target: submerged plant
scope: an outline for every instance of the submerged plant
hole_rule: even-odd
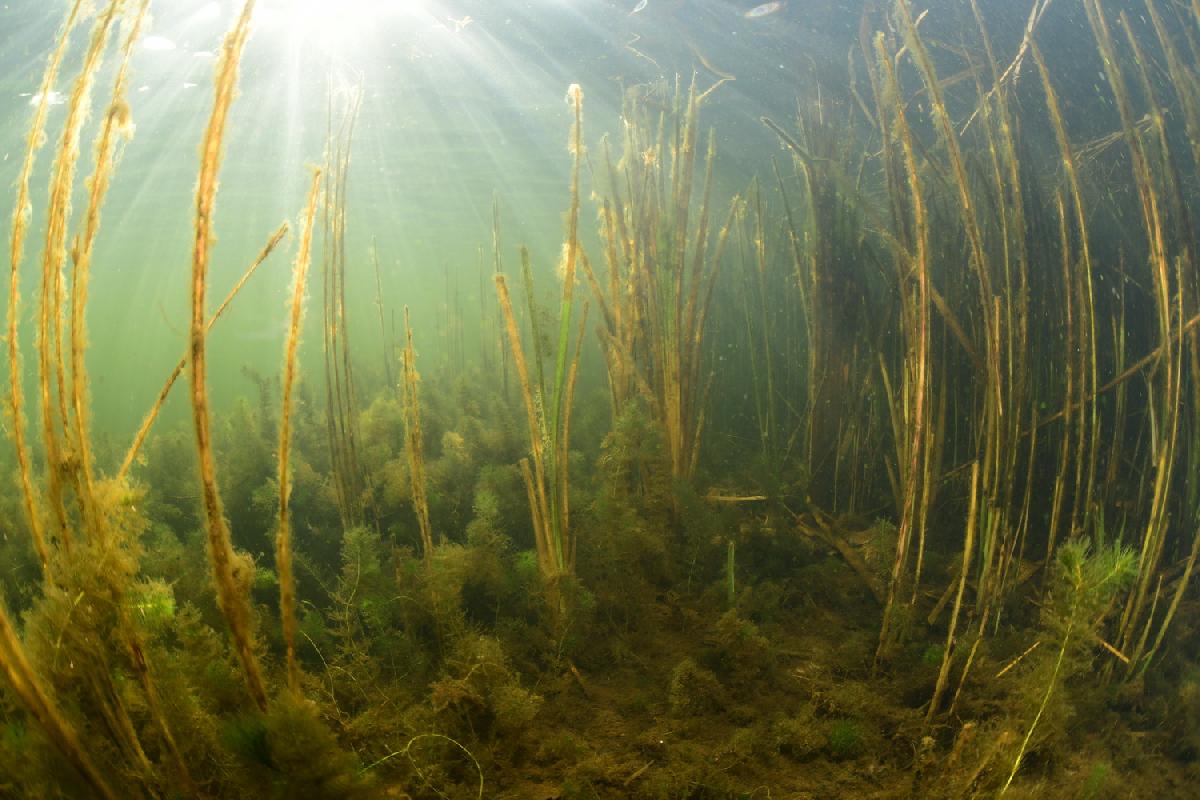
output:
[[[576,266],[581,254],[578,232],[580,206],[579,177],[583,155],[582,132],[582,89],[573,84],[567,92],[575,113],[570,147],[574,160],[567,236],[563,251],[563,287],[560,304],[559,326],[553,383],[547,387],[542,368],[543,349],[534,300],[528,251],[522,247],[522,264],[530,316],[533,321],[535,383],[530,371],[504,276],[498,273],[494,278],[510,346],[520,382],[528,419],[532,467],[528,458],[521,460],[520,465],[529,501],[542,574],[551,583],[552,605],[559,606],[561,599],[554,582],[573,573],[575,552],[569,524],[569,426],[586,316],[586,304],[575,346],[571,347],[571,322]]]
[[[252,570],[246,559],[235,553],[223,511],[216,477],[207,390],[206,349],[207,317],[205,305],[208,267],[213,238],[212,221],[224,132],[237,81],[238,66],[249,32],[255,1],[247,0],[237,21],[223,42],[223,60],[216,76],[214,108],[202,144],[200,173],[197,184],[191,294],[190,363],[191,395],[204,506],[207,523],[208,547],[220,607],[225,616],[244,671],[249,695],[260,710],[267,709],[267,694],[258,658],[254,651],[250,624],[251,612],[246,582],[238,577],[239,568]]]
[[[1079,660],[1086,651],[1087,642],[1098,635],[1097,631],[1113,608],[1113,600],[1135,576],[1136,564],[1133,552],[1116,544],[1105,545],[1093,552],[1085,540],[1077,539],[1063,545],[1059,550],[1053,583],[1043,617],[1046,633],[1058,642],[1057,652],[1050,666],[1041,700],[1019,747],[1010,772],[1000,791],[1001,796],[1007,791],[1019,770],[1025,754],[1051,699],[1052,695],[1069,675],[1082,668]]]

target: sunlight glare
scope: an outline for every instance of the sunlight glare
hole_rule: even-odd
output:
[[[372,30],[399,17],[420,15],[424,13],[424,0],[307,0],[290,0],[263,6],[258,15],[258,22],[265,28],[277,30],[296,42],[308,45],[319,44],[327,47],[353,45]]]

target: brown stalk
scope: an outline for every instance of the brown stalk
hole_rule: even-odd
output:
[[[333,134],[332,95],[330,99],[327,139],[328,157],[332,166],[326,174],[325,204],[323,211],[323,350],[325,362],[326,420],[334,482],[343,526],[347,528],[362,522],[364,515],[364,480],[357,452],[357,404],[348,339],[348,324],[345,301],[345,272],[346,190],[353,135],[363,93],[361,85],[351,99],[336,135]]]
[[[112,30],[122,6],[122,0],[111,0],[94,24],[89,44],[71,93],[57,154],[51,170],[39,304],[37,335],[39,404],[42,418],[42,432],[47,461],[47,487],[53,522],[65,546],[69,546],[70,534],[64,496],[63,477],[73,482],[77,498],[84,499],[77,469],[78,453],[71,452],[69,415],[66,397],[65,364],[62,351],[64,283],[62,274],[67,255],[67,231],[70,213],[70,203],[82,131],[90,106],[91,92]],[[56,392],[57,404],[52,397],[52,385]],[[86,499],[80,505],[91,507]]]
[[[974,547],[979,481],[979,462],[972,463],[968,509],[962,557],[962,563],[954,605],[950,620],[942,661],[934,691],[926,716],[926,724],[930,723],[937,712],[940,700],[948,681],[950,666],[957,644],[955,635]]]
[[[976,1],[971,4],[993,80],[991,95],[980,94],[983,98],[981,108],[995,102],[995,122],[989,111],[985,128],[992,158],[995,189],[1002,211],[998,216],[1003,240],[1004,269],[1003,313],[996,312],[1003,325],[1003,338],[997,330],[995,337],[1003,340],[1003,361],[1006,368],[1006,380],[1001,385],[1004,403],[996,410],[1007,409],[1007,413],[997,415],[997,458],[992,503],[999,511],[995,516],[999,536],[989,542],[997,552],[995,575],[988,580],[989,591],[999,592],[1010,565],[1009,558],[1022,531],[1022,517],[1015,528],[1010,522],[1017,485],[1023,416],[1031,405],[1029,367],[1029,254],[1024,192],[1014,133],[1014,123],[1007,92],[1003,88],[1004,74],[1000,73],[984,18]],[[1017,70],[1032,41],[1033,25],[1048,4],[1047,0],[1039,13],[1033,11],[1014,63]],[[1087,276],[1090,291],[1090,261]],[[1095,338],[1091,337],[1093,360]]]
[[[402,365],[403,375],[403,405],[406,439],[406,450],[409,463],[413,507],[417,517],[426,568],[431,566],[434,546],[431,522],[426,490],[425,466],[418,385],[419,377],[415,367],[415,351],[408,307],[404,306],[405,346]]]
[[[145,417],[123,459],[116,476],[118,482],[123,481],[126,477],[178,377],[182,374],[189,360],[190,343],[188,350],[178,361],[168,376],[154,403]],[[273,251],[289,230],[289,223],[285,221],[276,230],[206,323],[205,331],[206,335],[220,318],[247,282]]]
[[[380,341],[383,348],[383,360],[386,385],[390,391],[394,387],[391,371],[391,361],[393,354],[389,345],[385,321],[385,313],[383,297],[382,283],[377,243],[373,236],[371,249],[376,285],[376,303],[379,319],[381,336]]]
[[[885,94],[901,146],[907,178],[914,250],[912,261],[916,286],[901,293],[906,307],[903,313],[908,363],[912,374],[905,379],[902,390],[909,393],[903,404],[909,411],[902,416],[894,412],[893,419],[903,490],[895,558],[892,568],[876,657],[877,662],[884,656],[891,642],[891,626],[897,594],[905,572],[910,542],[915,528],[920,528],[924,515],[923,507],[929,495],[921,489],[922,478],[928,476],[930,443],[927,406],[931,391],[928,361],[930,356],[929,235],[922,185],[911,134],[900,97],[898,80],[882,34],[874,40],[878,62],[886,80]]]
[[[1080,250],[1080,265],[1083,275],[1080,289],[1082,313],[1086,321],[1086,326],[1081,324],[1081,333],[1088,343],[1089,369],[1082,370],[1084,381],[1080,386],[1078,406],[1081,410],[1091,400],[1090,428],[1092,432],[1087,484],[1085,488],[1076,477],[1076,498],[1091,498],[1099,434],[1098,414],[1095,399],[1100,391],[1096,389],[1097,379],[1094,296],[1091,274],[1093,270],[1086,217],[1075,156],[1067,133],[1056,91],[1053,86],[1039,48],[1034,43],[1031,48],[1043,85],[1047,108],[1054,128],[1072,203]],[[1075,402],[1068,387],[1065,409]],[[1052,526],[1047,554],[1051,553],[1055,531]],[[1069,308],[1071,304],[1069,287],[1063,286]],[[1064,227],[1061,238],[1063,248],[1068,245]],[[1085,424],[1081,419],[1080,430],[1081,447]],[[1060,202],[1060,216],[1065,227],[1065,218]],[[1068,353],[1075,352],[1075,348],[1068,344]],[[1070,413],[1066,415],[1069,427]],[[1064,427],[1064,438],[1068,431]]]
[[[556,571],[552,558],[553,552],[549,527],[551,515],[546,486],[546,469],[544,449],[544,433],[519,331],[505,279],[501,273],[495,276],[496,287],[512,355],[527,414],[533,465],[531,470],[527,459],[522,460],[522,472],[530,498],[531,511],[543,574],[552,574]]]
[[[205,305],[207,273],[213,237],[212,224],[224,133],[236,88],[239,62],[248,36],[255,0],[246,0],[237,21],[224,40],[214,82],[214,106],[201,146],[201,161],[196,193],[195,232],[192,262],[190,352],[191,395],[204,509],[207,522],[208,548],[219,604],[229,626],[235,650],[241,662],[250,697],[261,712],[267,710],[267,696],[254,646],[251,624],[251,609],[245,581],[240,583],[236,571],[250,567],[235,554],[223,512],[216,476],[206,382],[206,318]]]
[[[18,333],[20,290],[20,266],[31,210],[29,186],[37,153],[44,141],[44,130],[51,92],[69,43],[69,37],[86,5],[84,0],[75,0],[57,36],[57,44],[49,60],[40,88],[39,98],[27,138],[25,158],[18,178],[10,241],[10,276],[7,315],[7,342],[10,391],[9,400],[15,450],[21,484],[23,504],[37,556],[45,575],[49,559],[42,518],[33,484],[31,460],[25,434],[24,399]]]
[[[109,109],[97,138],[95,170],[87,182],[89,197],[82,236],[76,238],[73,253],[71,308],[71,353],[72,403],[74,415],[74,444],[78,454],[83,491],[79,499],[86,525],[97,535],[107,536],[107,523],[95,497],[92,455],[87,422],[85,349],[86,345],[85,320],[89,274],[95,238],[99,229],[100,213],[110,181],[118,137],[131,135],[132,128],[125,96],[133,51],[147,18],[149,0],[141,0],[120,51],[120,63],[112,91]],[[194,793],[196,788],[162,707],[158,691],[151,673],[142,638],[132,624],[122,600],[123,590],[114,585],[114,595],[119,606],[118,623],[132,667],[144,694],[148,711],[162,737],[183,788]],[[152,771],[128,714],[114,689],[114,695],[132,747],[144,775],[151,775]]]
[[[103,800],[117,800],[121,797],[111,787],[103,772],[98,769],[80,740],[78,733],[43,687],[28,659],[23,646],[13,627],[7,611],[0,606],[0,667],[14,693],[34,719],[49,741],[86,782],[97,797]]]
[[[704,330],[713,286],[736,205],[716,243],[715,252],[710,252],[710,204],[715,140],[709,137],[695,220],[692,216],[698,128],[698,99],[694,85],[686,93],[677,87],[671,115],[660,114],[655,138],[645,107],[634,101],[627,106],[624,151],[621,163],[614,165],[604,144],[609,187],[602,204],[601,227],[608,273],[606,282],[591,274],[591,264],[581,260],[585,275],[601,309],[601,339],[614,415],[641,389],[652,415],[664,432],[672,475],[686,479],[694,472],[703,430],[704,387],[702,380]]]
[[[1182,303],[1182,291],[1177,289],[1175,301],[1171,297],[1171,271],[1159,194],[1141,136],[1137,130],[1127,87],[1116,57],[1106,18],[1097,0],[1085,0],[1084,6],[1103,61],[1104,71],[1117,106],[1129,151],[1149,248],[1148,257],[1154,281],[1153,296],[1158,319],[1159,338],[1162,355],[1158,365],[1158,391],[1154,392],[1160,403],[1151,451],[1153,481],[1150,508],[1139,554],[1138,575],[1121,617],[1118,647],[1131,658],[1130,674],[1141,667],[1140,659],[1153,617],[1153,608],[1147,616],[1145,626],[1139,625],[1165,543],[1168,520],[1168,491],[1174,470],[1176,442],[1178,436],[1182,335],[1173,330],[1172,319],[1182,320],[1182,308],[1176,308],[1176,302]],[[1178,334],[1179,348],[1174,354],[1167,348]],[[1175,271],[1181,270],[1181,259],[1175,259]]]
[[[574,540],[565,536],[570,531],[569,522],[569,453],[570,409],[572,408],[581,353],[588,315],[589,306],[585,299],[582,307],[574,351],[569,364],[563,400],[565,407],[561,426],[558,459],[560,495],[560,529],[564,535],[564,564],[568,572],[574,572]]]
[[[83,233],[76,239],[73,256],[71,307],[71,376],[74,423],[73,437],[80,464],[83,488],[81,499],[85,520],[90,528],[102,530],[105,523],[95,505],[93,462],[88,429],[87,380],[85,361],[86,336],[85,317],[90,270],[95,240],[99,227],[101,209],[109,186],[117,142],[120,137],[133,135],[129,108],[125,97],[132,54],[147,15],[149,0],[141,0],[132,24],[121,48],[120,65],[114,83],[111,102],[95,144],[96,167],[88,182],[89,194]]]
[[[316,168],[313,173],[293,274],[293,288],[290,309],[289,328],[285,346],[278,458],[278,480],[279,492],[278,525],[276,544],[276,563],[280,586],[280,611],[286,649],[288,690],[294,694],[299,693],[299,667],[294,653],[297,625],[295,609],[296,603],[295,587],[291,550],[289,453],[291,442],[291,424],[292,396],[297,370],[297,352],[303,315],[304,296],[311,257],[312,234],[320,187],[321,170]]]
[[[1070,355],[1075,352],[1074,336],[1076,328],[1074,323],[1073,296],[1071,289],[1069,239],[1067,229],[1067,220],[1062,197],[1059,192],[1055,198],[1058,210],[1065,313],[1065,344],[1067,356],[1064,360],[1065,379],[1064,391],[1067,408],[1071,405],[1074,397],[1074,360]],[[1064,418],[1058,465],[1056,470],[1050,517],[1047,529],[1046,563],[1050,563],[1056,541],[1063,506],[1070,447],[1070,435],[1075,424],[1074,415],[1069,412]]]

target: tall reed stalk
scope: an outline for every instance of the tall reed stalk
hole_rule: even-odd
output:
[[[187,365],[190,352],[190,345],[169,374],[150,409],[145,416],[124,456],[116,474],[117,483],[124,481],[128,474],[178,378],[182,375]],[[289,230],[289,225],[285,220],[269,238],[263,248],[228,293],[206,323],[206,334],[220,318],[248,281],[271,254]]]
[[[562,602],[554,584],[558,579],[573,574],[575,551],[569,521],[569,425],[586,315],[586,304],[573,352],[571,345],[571,321],[576,270],[581,251],[578,235],[580,195],[579,189],[580,169],[583,157],[582,110],[583,95],[579,85],[572,85],[568,93],[574,116],[569,147],[573,160],[567,230],[562,257],[563,286],[559,306],[559,332],[554,362],[553,383],[547,386],[542,369],[541,337],[536,328],[536,312],[528,251],[521,249],[530,317],[534,325],[536,385],[530,371],[505,277],[498,273],[495,278],[498,297],[527,415],[530,439],[530,458],[521,459],[520,466],[530,505],[541,572],[550,583],[554,606]]]
[[[297,630],[295,585],[292,561],[290,506],[290,463],[292,395],[297,371],[297,353],[303,316],[305,291],[310,262],[313,227],[319,195],[321,170],[315,168],[303,218],[299,246],[294,268],[288,332],[284,350],[281,411],[277,468],[277,478],[279,489],[278,521],[276,541],[276,563],[280,587],[280,611],[286,651],[287,683],[289,692],[299,693],[299,669],[294,648]]]
[[[608,275],[603,284],[585,257],[580,261],[602,316],[601,338],[615,415],[634,397],[644,397],[666,440],[672,477],[689,481],[697,468],[705,424],[705,409],[712,376],[705,374],[705,332],[712,292],[738,202],[733,202],[727,221],[717,234],[715,248],[710,249],[710,201],[715,140],[709,136],[701,185],[696,185],[699,98],[693,85],[685,94],[677,88],[669,131],[667,115],[659,118],[656,134],[644,108],[635,104],[625,109],[626,129],[622,161],[615,165],[604,149],[609,188],[602,202],[601,227]]]
[[[82,16],[87,5],[83,0],[75,0],[61,27],[40,86],[39,98],[26,140],[26,151],[18,179],[9,246],[10,270],[6,335],[9,375],[9,404],[15,452],[22,492],[23,503],[35,550],[44,573],[48,567],[49,551],[41,509],[33,484],[33,469],[25,429],[23,377],[19,341],[20,299],[20,269],[31,215],[30,184],[37,154],[45,140],[44,132],[51,96],[72,32]]]
[[[932,461],[932,430],[930,412],[932,396],[931,347],[931,310],[929,232],[922,181],[893,63],[883,35],[878,34],[874,46],[880,76],[876,80],[880,96],[879,121],[885,128],[885,157],[894,161],[887,173],[907,176],[907,200],[896,199],[896,208],[907,201],[911,230],[905,229],[899,241],[911,241],[911,252],[906,248],[898,252],[902,280],[901,315],[906,351],[899,398],[890,401],[893,434],[896,441],[900,514],[895,551],[876,656],[877,661],[885,657],[895,641],[896,606],[904,580],[914,532],[923,545]],[[885,388],[892,386],[887,369],[880,361]],[[899,185],[893,184],[892,192],[901,193]],[[897,397],[888,390],[889,399]]]
[[[49,467],[47,471],[47,493],[54,530],[65,546],[70,546],[72,536],[64,491],[67,487],[73,490],[89,523],[93,512],[91,497],[82,484],[79,469],[79,456],[70,437],[72,429],[68,408],[63,343],[66,292],[63,270],[66,261],[70,204],[83,128],[90,107],[95,78],[122,8],[122,0],[113,0],[100,9],[81,66],[70,93],[57,156],[52,164],[42,260],[42,275],[39,295],[37,334],[39,407],[41,411],[43,442]],[[86,530],[90,533],[99,529],[91,525]]]
[[[325,173],[323,217],[322,286],[322,320],[327,433],[334,484],[343,527],[347,529],[363,522],[366,514],[365,482],[358,451],[358,401],[349,341],[349,325],[345,301],[347,184],[355,126],[361,107],[363,93],[361,87],[353,95],[335,136],[333,128],[332,93],[328,112],[327,155],[329,166]]]
[[[426,486],[424,449],[419,390],[419,376],[416,370],[415,351],[408,307],[404,307],[405,344],[402,362],[402,393],[405,434],[405,449],[408,458],[412,503],[418,522],[424,560],[427,568],[431,565],[434,548],[432,529]]]
[[[224,39],[214,85],[214,106],[201,146],[201,160],[195,200],[195,231],[192,260],[190,354],[191,396],[204,510],[207,524],[208,549],[220,608],[227,621],[251,699],[261,711],[267,709],[267,695],[253,641],[248,583],[236,573],[251,567],[234,552],[220,497],[213,453],[207,390],[206,311],[205,307],[208,267],[213,237],[212,225],[224,134],[237,83],[238,67],[248,36],[255,0],[246,0],[234,26]]]

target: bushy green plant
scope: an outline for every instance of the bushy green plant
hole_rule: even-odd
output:
[[[491,636],[467,635],[458,639],[446,661],[447,675],[431,685],[431,703],[437,716],[448,729],[462,736],[470,735],[485,739],[513,737],[529,726],[542,702],[542,698],[522,687],[518,673],[510,667],[499,641]]]
[[[939,643],[931,643],[922,650],[920,660],[923,666],[935,669],[939,667],[943,659],[945,648],[943,644]]]
[[[826,744],[827,738],[821,737],[821,729],[810,709],[804,709],[800,714],[793,716],[781,715],[772,721],[769,731],[776,750],[780,753],[794,759],[800,760],[810,757]]]
[[[1079,795],[1080,800],[1097,800],[1105,796],[1104,791],[1110,780],[1112,773],[1112,765],[1106,761],[1101,761],[1094,764],[1088,771]]]
[[[1056,691],[1069,677],[1082,671],[1090,664],[1091,643],[1112,608],[1112,600],[1134,577],[1136,566],[1135,554],[1116,543],[1102,546],[1093,551],[1086,539],[1076,539],[1062,545],[1059,549],[1042,618],[1044,641],[1053,642],[1052,657],[1030,675],[1031,684],[1039,687],[1040,700],[1017,751],[1010,772],[999,793],[1003,795],[1012,783]]]
[[[849,760],[862,755],[866,748],[864,736],[860,727],[857,723],[851,720],[838,720],[833,723],[829,729],[826,746],[830,756],[836,760]]]
[[[712,647],[707,659],[718,675],[731,685],[754,685],[765,679],[771,679],[777,659],[769,641],[753,622],[740,617],[734,609],[723,614],[712,627],[708,640]]]
[[[222,729],[221,740],[243,768],[240,778],[253,796],[283,800],[347,800],[377,796],[373,786],[362,775],[356,758],[340,748],[331,732],[316,714],[316,709],[304,700],[284,693],[274,700],[266,713],[244,713],[229,719]]]
[[[673,668],[668,689],[668,704],[672,713],[681,717],[697,716],[718,711],[722,705],[723,688],[714,673],[696,664],[691,658],[686,658]]]

